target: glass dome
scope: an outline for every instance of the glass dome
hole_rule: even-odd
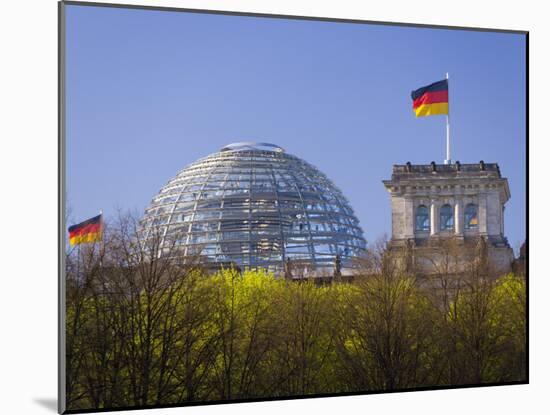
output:
[[[281,147],[267,143],[236,143],[225,146],[218,152],[198,160],[183,169],[163,187],[146,210],[142,223],[145,238],[162,234],[162,243],[176,243],[184,257],[198,255],[213,265],[233,264],[243,268],[263,268],[279,273],[283,271],[287,260],[292,264],[320,276],[332,275],[337,254],[341,261],[342,274],[346,275],[353,266],[352,259],[364,253],[366,245],[358,220],[348,202],[339,189],[318,169],[301,159],[287,153]]]

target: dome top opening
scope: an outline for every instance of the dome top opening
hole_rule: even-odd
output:
[[[232,143],[225,146],[220,150],[221,152],[230,151],[248,151],[252,150],[261,151],[265,151],[286,152],[283,148],[274,144],[261,142],[235,142],[237,143]]]

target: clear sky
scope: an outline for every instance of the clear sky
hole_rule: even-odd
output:
[[[141,213],[163,185],[186,165],[235,141],[258,141],[275,143],[319,168],[342,190],[352,205],[370,243],[391,231],[390,199],[381,181],[390,177],[392,164],[442,162],[445,157],[445,116],[414,118],[410,91],[450,75],[450,95],[452,158],[463,163],[499,162],[502,174],[508,178],[512,196],[506,207],[505,232],[515,250],[526,237],[525,35],[280,19],[107,8],[70,5],[67,9],[67,200],[70,211],[69,225],[95,215],[101,208],[108,218],[119,209]]]

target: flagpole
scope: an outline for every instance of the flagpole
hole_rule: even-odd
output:
[[[103,256],[105,251],[104,236],[104,229],[103,216],[103,212],[101,208],[99,211],[99,215],[101,216],[100,221],[100,228],[101,232],[100,236],[100,240],[99,261],[99,265],[101,269],[103,266],[102,256]]]
[[[451,164],[450,145],[450,124],[449,113],[449,109],[446,116],[446,158],[444,164]],[[449,77],[449,73],[447,71],[446,75],[446,79],[448,83]]]

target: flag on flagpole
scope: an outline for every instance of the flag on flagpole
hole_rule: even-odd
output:
[[[449,110],[448,105],[449,101],[448,96],[448,80],[444,78],[444,80],[436,82],[418,89],[412,92],[411,95],[413,102],[413,109],[415,112],[416,117],[435,115],[449,115]]]
[[[72,226],[68,228],[69,234],[69,241],[71,246],[83,243],[89,243],[103,240],[102,239],[103,224],[102,221],[102,214],[99,215],[78,224]]]

